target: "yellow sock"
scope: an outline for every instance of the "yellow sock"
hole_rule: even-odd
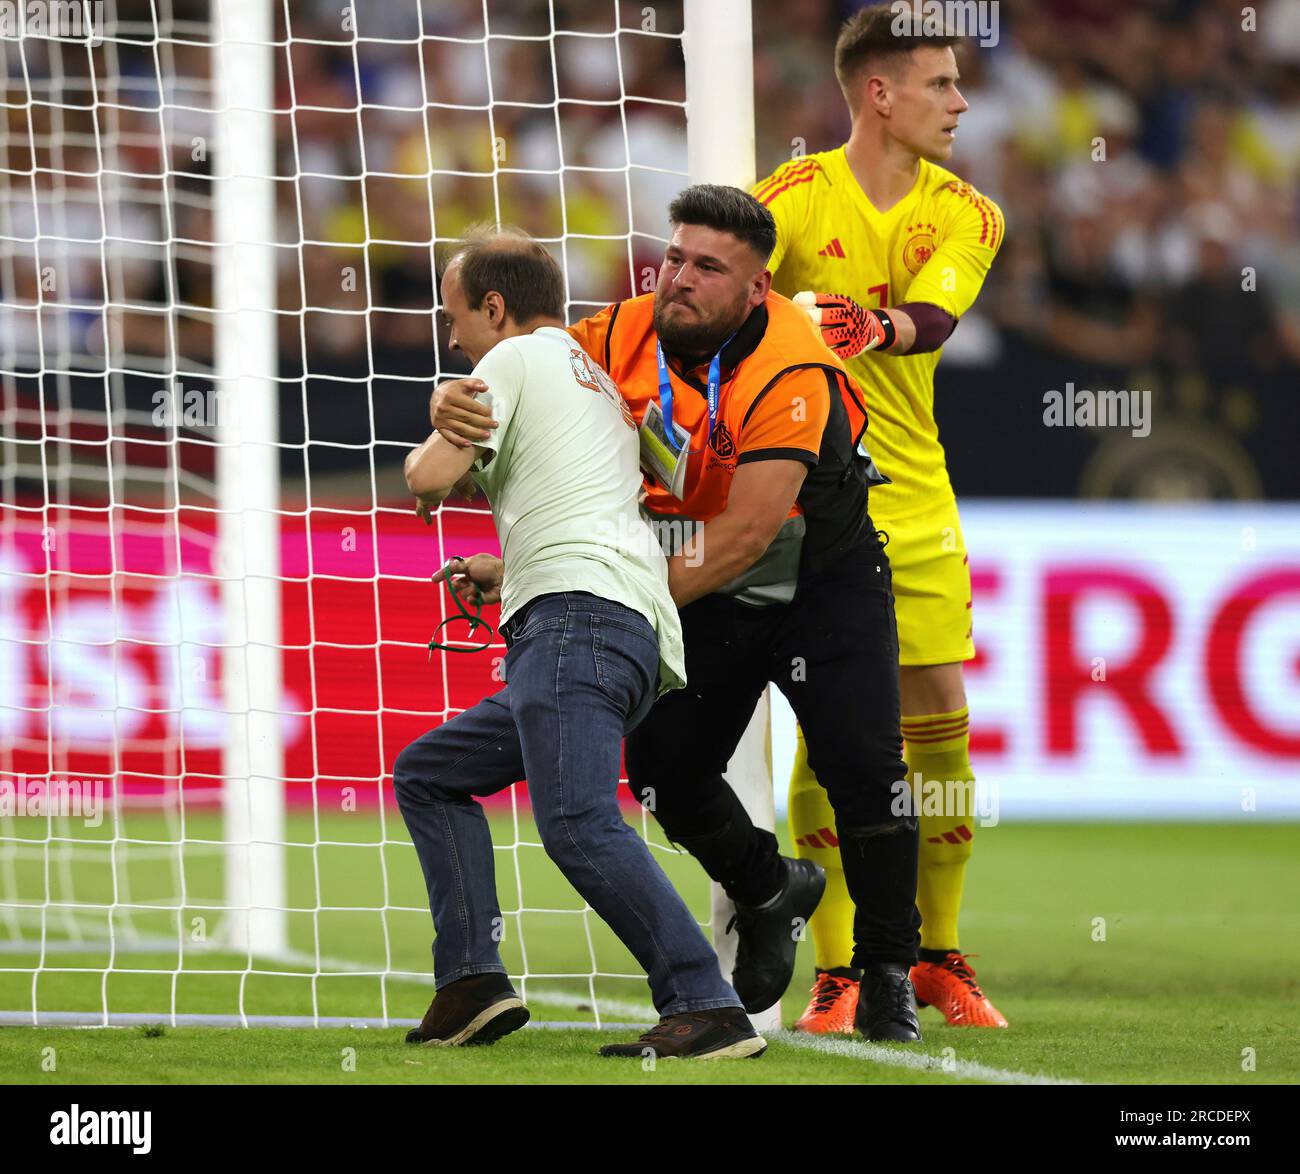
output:
[[[917,905],[922,916],[921,948],[932,950],[955,950],[959,948],[958,921],[967,862],[971,853],[975,824],[973,798],[974,778],[969,755],[969,720],[967,707],[950,713],[902,717],[908,777],[918,804],[920,832]],[[917,774],[929,785],[929,789],[917,793]],[[943,785],[964,782],[965,787]]]
[[[809,925],[813,940],[816,968],[826,970],[850,966],[854,949],[853,932],[854,905],[848,892],[835,832],[834,815],[825,791],[808,765],[807,752],[801,729],[797,729],[796,751],[789,788],[788,821],[797,857],[815,861],[825,869],[827,881],[825,893]]]

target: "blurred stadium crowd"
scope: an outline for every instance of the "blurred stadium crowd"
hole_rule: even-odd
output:
[[[966,100],[951,168],[1002,204],[1011,230],[984,296],[948,346],[946,364],[970,367],[976,390],[1012,365],[1043,369],[1038,391],[1071,379],[1080,387],[1155,385],[1166,429],[1184,440],[1165,460],[1079,476],[1089,491],[1178,496],[1246,496],[1283,491],[1286,469],[1272,459],[1267,424],[1300,373],[1300,0],[1264,0],[1249,32],[1236,0],[1007,0],[1000,5],[998,45],[967,48],[961,62]],[[453,238],[469,221],[498,215],[546,238],[562,238],[575,314],[640,289],[658,262],[664,207],[682,181],[683,135],[680,4],[622,4],[622,27],[671,34],[556,39],[493,43],[490,77],[480,45],[455,41],[484,34],[481,1],[427,5],[423,53],[397,45],[367,61],[348,46],[294,45],[294,89],[279,104],[346,107],[348,114],[299,118],[298,145],[282,141],[282,172],[423,172],[432,163],[435,235]],[[823,150],[845,140],[849,120],[830,64],[836,29],[857,4],[826,0],[755,0],[754,21],[758,174],[764,175],[795,152]],[[368,239],[428,239],[431,221],[421,179],[302,185],[305,237],[344,244]],[[372,304],[427,312],[430,280],[425,251],[372,245]],[[489,5],[493,32],[545,38],[551,29],[547,4]],[[608,33],[614,15],[609,0],[556,3],[557,28]],[[374,314],[374,342],[407,347],[428,336],[425,316]],[[364,343],[365,319],[330,316],[318,323],[330,346],[347,349]],[[338,288],[336,255],[308,248],[305,255],[342,309],[354,295]],[[375,37],[413,36],[414,15],[393,4]],[[335,8],[321,4],[321,41],[339,38]],[[355,122],[358,79],[363,97],[382,109]],[[441,102],[425,126],[402,108]],[[281,305],[294,305],[299,276],[288,272]],[[294,38],[314,34],[295,16]],[[493,143],[502,175],[492,184]],[[620,95],[658,100],[613,104]]]
[[[1146,467],[1092,475],[1091,491],[1178,496],[1249,496],[1284,493],[1289,461],[1272,455],[1269,424],[1300,372],[1300,0],[1263,0],[1248,30],[1237,0],[1003,0],[996,46],[970,45],[960,60],[969,111],[963,115],[951,168],[1002,204],[1009,226],[1007,243],[981,300],[948,347],[946,362],[994,375],[1031,357],[1049,386],[1155,386],[1166,433],[1184,436],[1177,453]],[[657,262],[664,206],[682,180],[683,88],[679,42],[667,36],[559,37],[557,41],[495,42],[490,77],[479,45],[440,39],[483,35],[481,0],[427,8],[423,63],[405,46],[360,66],[350,47],[295,46],[293,77],[311,79],[294,103],[351,108],[357,91],[387,110],[359,135],[329,114],[299,128],[298,157],[282,169],[353,173],[366,170],[441,171],[432,188],[437,237],[453,236],[470,220],[497,215],[564,244],[575,314],[640,288]],[[844,141],[849,120],[830,64],[836,29],[857,4],[833,0],[754,0],[758,175],[764,175],[795,152],[823,150]],[[379,238],[428,238],[428,209],[412,183],[395,180],[369,182],[364,215],[359,184],[304,187],[307,238],[351,242]],[[430,283],[424,251],[372,248],[373,303],[427,311]],[[492,32],[545,37],[551,30],[546,3],[492,6]],[[622,27],[672,34],[681,29],[680,4],[622,4]],[[613,17],[610,0],[556,4],[557,28],[607,33]],[[394,314],[372,319],[376,340],[408,345],[427,331],[426,319]],[[410,36],[414,16],[390,5],[384,36]],[[323,323],[338,348],[357,345],[365,323],[356,318],[350,334]],[[443,102],[425,129],[397,107]],[[494,193],[490,179],[494,141],[503,172]],[[297,275],[289,274],[281,303],[296,296]],[[492,100],[493,125],[473,109]],[[321,5],[321,21],[338,22],[332,7]],[[658,102],[610,103],[622,94]],[[337,260],[308,251],[328,271]],[[312,35],[295,17],[294,37]]]
[[[961,87],[968,101],[950,167],[1002,204],[1008,236],[984,293],[946,348],[939,384],[954,473],[963,492],[1300,498],[1284,418],[1300,372],[1300,0],[1263,0],[1251,10],[1234,0],[1001,0],[997,45],[963,50]],[[651,286],[661,253],[665,204],[686,180],[681,3],[622,0],[364,0],[355,6],[357,41],[334,0],[302,0],[278,7],[277,171],[280,229],[280,250],[280,308],[281,342],[287,377],[328,378],[332,371],[425,374],[462,369],[432,318],[433,275],[427,240],[452,240],[469,222],[500,218],[554,242],[567,267],[573,316]],[[849,0],[753,0],[759,177],[794,155],[842,143],[849,121],[830,63],[838,23],[860,5]],[[201,357],[211,335],[199,308],[212,303],[207,167],[189,149],[206,122],[202,111],[176,111],[169,131],[173,220],[152,233],[193,242],[173,249],[171,268],[139,254],[123,267],[124,301],[165,306],[173,292],[196,309],[180,316],[180,351]],[[1097,442],[1072,439],[1079,460],[979,455],[1001,435],[1041,424],[1041,392],[1069,381],[1081,387],[1154,387],[1157,426],[1175,450],[1155,460],[1153,444],[1099,473],[1088,455]],[[115,138],[137,171],[157,171],[157,76],[166,102],[204,108],[209,54],[205,46],[175,44],[162,60],[151,50],[117,52]],[[123,314],[129,351],[157,352],[164,344],[155,320]],[[62,165],[94,173],[95,152],[68,139]],[[62,188],[93,194],[94,175],[63,175]],[[204,15],[200,0],[173,0],[175,20]],[[45,65],[51,89],[72,71]],[[156,208],[135,205],[137,220],[160,219]],[[22,266],[6,279],[24,297]],[[41,74],[40,55],[28,54],[27,75]],[[121,235],[153,240],[147,223]],[[11,111],[9,145],[23,137]]]

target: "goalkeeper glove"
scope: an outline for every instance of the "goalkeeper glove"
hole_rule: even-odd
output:
[[[792,300],[805,311],[815,326],[820,328],[825,345],[842,359],[848,359],[874,349],[889,349],[896,337],[896,328],[885,310],[870,310],[860,306],[847,295],[803,291]]]

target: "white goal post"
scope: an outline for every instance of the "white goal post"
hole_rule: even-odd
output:
[[[273,12],[265,0],[223,0],[212,9],[216,17],[217,177],[214,208],[216,387],[226,392],[236,408],[219,418],[217,448],[218,569],[227,642],[222,651],[222,678],[229,722],[223,761],[223,811],[226,840],[226,945],[251,957],[281,957],[289,950],[285,849],[285,769],[280,720],[282,697],[280,598],[279,482],[275,246],[275,205]]]
[[[641,5],[545,3],[540,27],[503,0],[486,0],[465,28],[423,0],[343,8],[343,27],[325,33],[285,0],[221,0],[140,6],[108,0],[85,40],[27,35],[0,40],[7,121],[0,129],[0,481],[0,913],[0,1024],[400,1024],[427,997],[429,920],[417,866],[385,779],[405,732],[457,713],[492,657],[427,656],[423,643],[447,607],[426,585],[435,542],[445,553],[482,531],[482,512],[447,504],[432,531],[415,530],[389,473],[416,436],[386,433],[377,396],[421,398],[445,370],[430,305],[390,309],[373,283],[373,256],[440,247],[473,219],[509,219],[554,185],[557,231],[533,231],[561,257],[573,316],[645,287],[645,266],[663,238],[667,197],[690,181],[752,185],[755,174],[751,0],[683,0],[679,27],[623,23]],[[508,965],[536,1010],[567,1023],[645,1022],[651,1013],[642,984],[590,910],[558,898],[525,804],[513,795],[494,817]],[[758,825],[774,826],[768,697],[764,697],[726,775]],[[436,371],[378,370],[377,311],[425,335]],[[678,86],[669,97],[630,91],[631,55],[680,49]],[[298,123],[315,119],[337,137],[351,118],[361,172],[331,171]],[[514,93],[503,56],[519,52],[551,76],[547,101]],[[348,432],[317,435],[315,403],[364,395]],[[729,903],[714,887],[709,921],[725,972],[735,960]],[[333,106],[318,74],[294,76],[298,53],[311,69],[353,74],[354,104]],[[643,811],[640,828],[678,883],[699,881]],[[104,795],[94,821],[53,804],[55,782]],[[591,276],[609,250],[625,254],[625,294],[608,295]],[[362,225],[326,220],[320,192],[352,191]],[[221,409],[192,425],[176,415],[191,387]],[[348,361],[321,377],[310,357],[322,339]],[[413,195],[407,224],[389,215],[394,191]],[[436,610],[423,629],[400,622],[409,606]],[[589,69],[596,82],[561,94],[561,78]],[[286,426],[285,404],[298,398],[302,436]],[[323,279],[352,268],[353,285],[322,290]],[[595,159],[568,119],[612,156]],[[754,1018],[761,1029],[780,1025],[777,1007]],[[556,24],[566,9],[583,9],[575,28]],[[345,470],[318,476],[319,453]],[[556,150],[541,147],[549,110]],[[597,195],[612,223],[592,221]],[[191,349],[209,331],[210,353]]]

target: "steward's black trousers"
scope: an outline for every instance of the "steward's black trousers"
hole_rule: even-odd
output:
[[[767,682],[775,684],[789,700],[803,731],[810,763],[834,810],[848,890],[856,905],[854,966],[883,961],[915,963],[920,919],[915,903],[918,853],[918,825],[911,813],[900,729],[897,635],[888,559],[872,534],[823,573],[802,580],[792,603],[755,607],[714,593],[681,609],[688,685],[661,697],[624,743],[630,790],[650,808],[670,838],[692,853],[735,903],[758,906],[777,894],[782,879],[774,834],[755,828],[723,775]]]

